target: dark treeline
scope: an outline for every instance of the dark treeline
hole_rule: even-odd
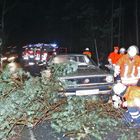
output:
[[[58,43],[62,47],[67,47],[69,51],[74,52],[82,52],[85,47],[89,47],[93,51],[95,52],[95,38],[97,44],[98,52],[103,52],[106,54],[112,50],[113,45],[118,45],[122,47],[128,48],[128,46],[132,44],[136,44],[136,21],[135,19],[136,15],[135,8],[136,10],[136,5],[135,1],[127,0],[81,0],[60,0],[62,1],[54,0],[15,0],[11,2],[7,0],[0,1],[0,9],[2,12],[3,2],[6,1],[5,8],[6,13],[4,16],[4,30],[6,42],[5,46],[13,44],[21,46],[27,43],[52,42]],[[138,18],[140,13],[138,8]]]

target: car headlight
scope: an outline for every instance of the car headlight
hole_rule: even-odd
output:
[[[113,76],[109,75],[107,76],[106,77],[106,82],[110,83],[114,81],[114,80]]]
[[[86,84],[90,83],[90,79],[86,78],[87,79],[84,79],[83,83]]]

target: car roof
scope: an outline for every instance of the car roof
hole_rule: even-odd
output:
[[[83,54],[58,54],[55,56],[86,56]]]

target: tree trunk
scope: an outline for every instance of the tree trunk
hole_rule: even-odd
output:
[[[139,31],[138,24],[138,2],[139,1],[135,0],[135,6],[136,10],[135,11],[136,25],[136,44],[138,47],[139,43],[139,38],[138,29]]]
[[[112,12],[110,13],[112,13],[111,18],[111,51],[113,48],[113,29],[114,31],[113,26],[113,13],[114,7],[113,9],[114,1],[112,0],[112,7],[111,8]]]
[[[3,1],[2,13],[1,22],[1,27],[3,33],[4,31],[4,22],[5,10],[6,4],[6,0]]]
[[[120,0],[119,13],[119,25],[118,38],[118,46],[120,46],[121,34],[121,19],[122,11],[121,0]]]

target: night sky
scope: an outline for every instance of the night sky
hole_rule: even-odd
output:
[[[17,45],[20,47],[23,45],[34,43],[48,43],[50,42],[57,43],[59,46],[68,48],[70,52],[82,52],[85,47],[89,47],[93,51],[95,51],[95,40],[96,38],[97,46],[100,53],[103,49],[107,54],[111,49],[111,30],[112,4],[112,0],[14,0],[10,1],[6,0],[6,8],[7,12],[4,17],[4,29],[5,37],[6,41],[5,46],[12,45]],[[118,45],[122,46],[126,48],[131,45],[136,43],[136,33],[135,10],[135,0],[121,0],[121,16],[119,16],[120,0],[114,0],[113,7],[113,12],[114,16],[113,21],[113,30],[114,28],[113,37],[113,45]],[[118,42],[119,26],[119,19],[121,19],[120,24],[120,43]],[[0,0],[0,8],[1,12],[4,0]],[[138,20],[140,16],[140,10],[138,6]]]

